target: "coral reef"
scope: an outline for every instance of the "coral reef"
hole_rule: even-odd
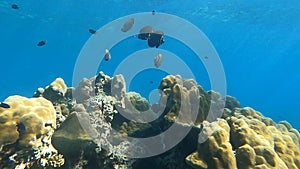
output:
[[[85,103],[90,97],[94,96],[93,80],[85,78],[79,83],[79,84],[77,88],[75,89],[73,93],[73,97],[75,98],[77,103]]]
[[[45,87],[45,89],[40,87],[35,93],[34,91],[33,97],[37,98],[39,97],[43,97],[48,100],[51,101],[54,106],[56,113],[56,127],[58,128],[60,125],[66,118],[68,116],[73,105],[72,93],[74,92],[74,88],[68,88],[63,79],[62,78],[58,78],[49,85]]]
[[[51,101],[53,103],[60,101],[65,95],[67,91],[67,87],[63,79],[61,78],[57,78],[57,79],[50,84],[50,85],[45,87],[45,89],[41,88],[40,88],[34,93],[33,97],[38,97],[42,96],[47,99]]]
[[[210,123],[206,121],[203,122],[203,126],[202,131],[199,135],[198,142],[198,147],[196,152],[190,155],[186,158],[187,163],[196,168],[221,168],[236,169],[236,162],[234,154],[232,150],[232,146],[229,142],[229,134],[230,128],[225,119],[218,119],[218,120]]]
[[[282,122],[277,124],[270,119],[265,117],[260,113],[248,107],[243,108],[237,108],[232,111],[226,108],[222,119],[217,119],[219,120],[208,125],[213,127],[215,122],[220,124],[213,130],[207,128],[207,122],[203,122],[203,132],[199,134],[198,147],[197,151],[193,153],[186,158],[187,163],[197,169],[212,168],[237,168],[241,169],[260,168],[289,169],[295,169],[300,167],[299,132],[291,127],[290,123]],[[203,142],[199,139],[204,138],[203,134],[207,135],[208,139]],[[224,161],[219,161],[220,157]]]
[[[161,92],[161,99],[157,109],[163,110],[169,120],[174,121],[192,124],[193,123],[198,124],[202,123],[205,119],[209,121],[214,121],[216,118],[221,116],[224,105],[224,101],[219,94],[213,91],[205,92],[201,86],[199,85],[192,79],[184,80],[178,75],[174,76],[170,75],[164,78],[163,78],[158,88]]]
[[[125,80],[122,75],[116,75],[112,78],[101,72],[96,76],[89,79],[84,78],[76,88],[68,87],[60,77],[44,88],[39,88],[30,99],[20,96],[11,96],[3,102],[10,104],[10,108],[0,108],[0,168],[59,168],[63,169],[76,168],[93,169],[128,168],[137,169],[141,168],[174,169],[220,169],[262,169],[266,168],[275,169],[295,169],[300,168],[300,136],[299,131],[295,129],[285,120],[278,123],[249,107],[242,107],[238,100],[231,96],[224,97],[214,91],[206,91],[192,79],[184,80],[178,75],[170,75],[163,78],[158,88],[161,96],[157,104],[150,105],[148,101],[139,94],[134,92],[127,92]],[[129,159],[128,155],[136,150],[142,143],[137,142],[133,145],[127,137],[144,138],[161,134],[175,124],[190,129],[186,136],[168,151],[152,157],[136,159]],[[168,142],[165,135],[161,135],[158,147],[164,148]]]
[[[251,146],[255,153],[255,167],[266,168],[284,168],[295,169],[300,167],[299,133],[294,130],[290,131],[293,128],[288,128],[280,123],[276,124],[270,119],[263,116],[259,113],[248,107],[241,109],[237,109],[233,112],[232,112],[234,116],[228,117],[226,119],[231,128],[231,140],[233,148],[241,152],[240,147],[244,145],[248,145]],[[237,157],[239,157],[240,153],[237,153]],[[238,166],[242,166],[242,164],[238,163]]]
[[[238,100],[237,102],[237,99],[231,96],[226,96],[225,99],[226,103],[225,101],[225,108],[227,108],[231,110],[233,110],[235,108],[240,108],[241,106],[239,102]]]
[[[77,103],[73,105],[70,114],[55,133],[53,136],[53,143],[56,148],[60,150],[62,154],[66,157],[67,164],[65,166],[72,168],[77,166],[92,168],[102,168],[125,167],[130,161],[126,159],[125,155],[128,150],[127,141],[123,141],[113,134],[111,134],[113,131],[111,124],[115,114],[118,113],[115,107],[116,103],[120,103],[118,100],[120,95],[114,95],[117,97],[107,96],[103,89],[104,86],[108,86],[104,83],[106,82],[112,83],[102,78],[106,77],[101,71],[98,76],[90,79],[83,79],[78,87],[74,91],[75,98],[73,98]],[[122,76],[116,76],[115,80],[118,86],[122,81]],[[89,160],[98,156],[98,160],[95,158],[96,163]],[[115,144],[117,139],[118,144]]]
[[[55,110],[51,102],[43,98],[33,98],[29,99],[21,96],[9,96],[5,101],[12,106],[8,109],[0,109],[0,131],[1,135],[0,140],[1,149],[6,153],[0,154],[2,160],[9,160],[14,162],[9,165],[19,165],[23,164],[29,166],[39,165],[44,167],[49,166],[56,167],[61,166],[64,162],[63,158],[51,144],[51,137],[53,134],[56,124]],[[6,167],[7,164],[1,162],[0,164],[1,168]]]
[[[38,140],[41,136],[41,135],[45,135],[52,130],[55,125],[56,127],[55,111],[53,106],[51,102],[43,98],[33,98],[29,99],[21,96],[12,96],[8,97],[5,101],[10,104],[11,108],[9,109],[0,109],[1,113],[0,115],[1,123],[1,132],[0,145],[11,144],[15,143],[17,141],[20,146],[26,147],[35,145]]]
[[[131,103],[135,108],[136,110],[141,111],[146,111],[150,109],[150,105],[146,99],[142,97],[141,96],[140,94],[133,92],[128,92],[127,94],[126,92],[126,97]]]

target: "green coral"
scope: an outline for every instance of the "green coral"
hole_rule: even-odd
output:
[[[129,98],[130,101],[133,106],[139,111],[145,111],[150,109],[150,105],[148,101],[145,98],[141,97],[141,95],[135,92],[128,92],[127,94],[126,92],[126,97]]]

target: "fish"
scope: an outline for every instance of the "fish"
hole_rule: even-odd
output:
[[[10,105],[6,103],[2,102],[0,102],[0,107],[5,108],[10,108]]]
[[[155,15],[155,10],[152,10],[152,15]]]
[[[48,42],[45,40],[41,40],[43,41],[38,42],[37,46],[43,46]]]
[[[125,22],[121,29],[122,32],[126,32],[130,30],[134,24],[134,18],[130,18],[127,22]]]
[[[152,26],[146,26],[144,27],[139,31],[138,38],[142,40],[147,40],[152,32],[153,34],[154,32],[154,30]]]
[[[164,33],[162,31],[158,30],[153,33],[150,33],[149,37],[148,38],[148,46],[151,47],[155,47],[157,48],[164,43]]]
[[[162,63],[162,56],[163,58],[162,54],[159,53],[154,59],[154,64],[156,68],[160,67]]]
[[[104,57],[105,61],[109,61],[111,59],[111,55],[108,49],[105,49],[105,56]]]
[[[89,29],[89,33],[94,34],[98,33],[97,32],[97,31],[93,29]]]
[[[19,6],[17,4],[13,4],[12,3],[11,8],[15,9],[19,9]]]

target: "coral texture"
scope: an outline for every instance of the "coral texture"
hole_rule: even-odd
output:
[[[64,160],[62,155],[58,154],[57,150],[51,145],[51,140],[56,124],[56,112],[51,102],[41,97],[39,98],[33,98],[29,99],[21,96],[10,96],[5,100],[11,107],[8,109],[0,109],[0,128],[1,138],[0,142],[2,150],[10,149],[0,157],[4,160],[8,159],[14,162],[9,165],[16,166],[26,164],[26,166],[40,166],[44,167],[48,166],[57,167],[64,165]],[[0,163],[1,168],[7,165]]]
[[[227,123],[225,119],[218,119],[218,120],[210,123],[206,121],[203,122],[203,127],[202,131],[199,135],[198,142],[198,147],[196,152],[190,155],[186,158],[187,162],[192,166],[196,168],[211,168],[215,169],[219,168],[236,169],[236,160],[233,153],[231,144],[229,142],[229,134],[230,128]]]
[[[123,75],[117,75],[112,78],[101,72],[96,76],[89,79],[84,78],[76,88],[68,88],[62,79],[58,78],[45,88],[39,88],[31,99],[20,96],[11,96],[4,101],[11,108],[0,108],[0,168],[87,168],[101,168],[105,169],[116,168],[131,168],[135,169],[142,168],[172,169],[176,168],[197,169],[294,169],[300,168],[300,136],[299,131],[295,129],[285,120],[278,123],[249,107],[242,108],[238,100],[230,96],[224,96],[214,91],[206,91],[192,79],[184,80],[178,75],[170,75],[163,78],[158,88],[161,95],[159,102],[152,105],[138,93],[126,91],[126,84]],[[173,124],[190,130],[185,137],[169,150],[153,157],[137,159],[128,159],[128,155],[137,151],[152,152],[146,146],[136,140],[133,145],[129,137],[144,138],[161,134],[156,146],[164,149],[168,143],[168,137],[162,133],[169,129]],[[174,133],[176,137],[180,133]]]
[[[53,106],[51,102],[43,98],[33,98],[29,99],[21,96],[9,96],[5,101],[10,104],[11,108],[7,109],[0,109],[0,131],[1,135],[0,140],[0,145],[10,144],[15,143],[18,139],[18,144],[22,146],[33,146],[41,137],[41,135],[45,135],[52,130],[55,125],[56,127],[56,114]]]
[[[52,103],[59,102],[64,97],[67,92],[67,87],[63,79],[62,78],[58,78],[49,85],[44,88],[46,89],[40,88],[34,93],[33,97],[38,97],[42,96],[47,99],[51,101]]]
[[[243,108],[236,108],[232,111],[226,108],[222,119],[207,125],[207,122],[203,121],[203,132],[199,134],[198,147],[197,151],[189,155],[186,159],[187,163],[195,168],[200,169],[208,168],[212,169],[223,168],[229,169],[233,168],[246,169],[257,168],[290,169],[296,169],[300,167],[299,132],[291,127],[289,123],[285,122],[281,122],[277,124],[270,119],[265,117],[260,113],[248,107]],[[214,128],[206,126],[217,126]],[[218,122],[220,125],[213,125]]]

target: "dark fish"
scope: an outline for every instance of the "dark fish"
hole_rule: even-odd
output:
[[[53,127],[51,122],[46,122],[45,125],[45,127],[49,127],[47,126]]]
[[[111,59],[111,55],[108,49],[106,49],[105,52],[105,56],[104,57],[105,61],[109,61]]]
[[[13,4],[12,3],[11,8],[15,9],[19,9],[19,6],[17,4]]]
[[[37,45],[38,46],[42,46],[46,44],[48,42],[45,40],[40,41]]]
[[[96,34],[97,31],[93,29],[89,29],[89,32],[92,34]]]
[[[152,15],[155,15],[155,10],[152,10]]]
[[[18,132],[23,133],[26,131],[26,127],[23,123],[19,123],[18,125],[17,123],[17,125],[18,130],[17,128]]]
[[[0,107],[5,108],[10,108],[10,105],[6,103],[0,102]]]
[[[148,39],[148,45],[149,47],[153,47],[155,46],[157,48],[162,44],[164,43],[164,33],[161,31],[158,30],[153,33],[151,33]]]
[[[154,64],[156,68],[160,67],[162,63],[162,54],[159,53],[154,59]]]
[[[147,40],[152,32],[153,34],[154,32],[154,31],[152,27],[153,26],[146,26],[144,27],[139,31],[138,38],[143,40]]]
[[[129,19],[127,22],[125,22],[122,28],[121,29],[122,32],[126,32],[131,29],[134,23],[134,18]]]

